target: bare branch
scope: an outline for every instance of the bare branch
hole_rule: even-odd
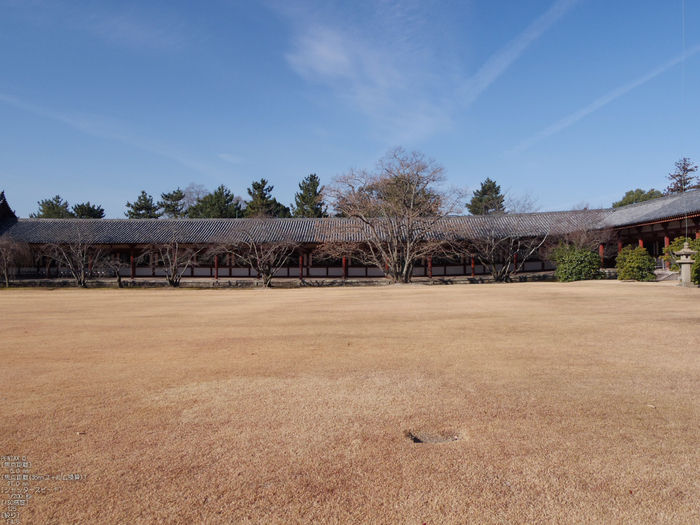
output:
[[[274,228],[265,228],[266,225],[274,224],[275,219],[267,218],[241,220],[237,228],[224,239],[220,239],[208,253],[212,255],[228,254],[240,263],[251,268],[261,280],[265,288],[270,287],[272,279],[282,267],[286,266],[293,253],[299,248],[299,244],[291,240],[290,236],[284,233],[275,232]],[[261,231],[265,233],[264,237],[259,236]]]
[[[79,287],[86,288],[88,280],[91,276],[92,267],[99,265],[104,256],[104,252],[102,248],[95,244],[89,234],[83,231],[80,224],[75,224],[75,234],[72,242],[64,244],[47,244],[44,248],[44,255],[55,262],[60,272],[63,268],[67,269],[74,279]]]
[[[394,148],[378,161],[375,171],[351,169],[348,173],[338,176],[327,190],[326,194],[338,214],[354,219],[349,225],[365,241],[352,247],[353,258],[378,267],[395,282],[407,282],[411,280],[415,264],[420,259],[431,255],[436,249],[435,240],[440,237],[441,229],[438,224],[445,217],[463,209],[462,201],[466,193],[458,189],[443,190],[440,186],[444,181],[444,168],[433,160],[416,151],[408,153],[401,148]],[[350,247],[345,243],[337,247],[328,246],[323,249],[330,253],[340,253]]]
[[[533,196],[530,189],[519,195],[513,194],[510,190],[506,193],[505,200],[505,207],[507,212],[511,214],[516,214],[535,213],[539,211],[541,207],[537,202],[537,198]]]
[[[480,219],[473,218],[473,231],[467,232],[460,230],[458,225],[452,227],[443,247],[444,252],[456,255],[473,257],[488,269],[495,281],[509,281],[513,273],[522,270],[526,262],[544,246],[551,233],[549,226],[544,221],[535,228],[531,224],[531,216],[536,200],[528,193],[519,197],[510,196],[507,200],[509,213],[493,213]]]
[[[6,287],[9,287],[9,276],[12,268],[17,267],[26,262],[30,259],[30,251],[28,245],[13,238],[9,234],[5,233],[0,238],[0,270],[2,273]]]
[[[153,244],[138,258],[142,261],[148,258],[152,264],[162,264],[162,268],[166,274],[166,280],[171,287],[179,287],[183,275],[185,271],[196,264],[197,255],[203,252],[203,248],[198,246],[188,245],[178,242],[174,237],[170,242]]]
[[[114,274],[117,280],[117,284],[119,288],[124,288],[120,271],[122,269],[129,266],[129,263],[122,260],[120,253],[106,253],[104,257],[102,258],[101,263],[102,266],[110,269]]]

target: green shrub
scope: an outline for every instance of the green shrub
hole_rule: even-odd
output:
[[[656,267],[656,262],[654,258],[650,256],[645,248],[631,246],[627,246],[618,253],[616,263],[616,267],[618,274],[618,279],[623,280],[650,281],[654,281],[656,278],[654,271]]]
[[[675,253],[683,248],[685,242],[688,242],[691,249],[700,252],[700,239],[693,239],[686,237],[678,237],[668,246],[664,248],[664,256],[661,256],[663,260],[671,263],[670,270],[677,271],[681,270],[676,262],[676,258]],[[691,278],[693,283],[700,284],[700,258],[697,253],[694,257],[694,263],[691,269]]]
[[[553,252],[551,258],[557,265],[555,274],[558,281],[565,282],[596,279],[600,279],[604,277],[604,273],[600,270],[600,257],[594,252],[585,248],[579,248],[572,245],[560,244]]]

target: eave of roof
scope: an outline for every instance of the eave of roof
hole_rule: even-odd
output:
[[[331,241],[360,242],[366,239],[366,233],[356,220],[343,218],[303,219],[36,219],[19,219],[11,217],[0,220],[0,234],[8,233],[17,239],[32,244],[61,243],[75,242],[79,238],[97,244],[124,244],[138,245],[169,242],[175,240],[182,243],[197,244],[224,242],[235,242],[245,236],[251,236],[260,241],[288,240],[299,243],[313,244]],[[441,227],[432,232],[436,235],[462,235],[466,238],[515,233],[525,236],[540,236],[546,234],[561,234],[584,229],[625,228],[691,217],[700,216],[700,189],[613,209],[474,216],[448,217],[440,221]]]
[[[685,216],[694,217],[700,215],[700,190],[694,190],[679,194],[671,195],[614,209],[612,213],[603,222],[603,226],[618,229],[633,226],[640,226],[684,218]]]
[[[80,239],[95,244],[128,244],[139,245],[175,241],[190,244],[200,244],[239,241],[250,236],[261,242],[281,240],[312,244],[332,241],[341,242],[360,242],[368,238],[364,227],[356,220],[344,218],[326,218],[322,219],[99,219],[14,219],[0,223],[0,234],[6,232],[19,240],[32,244],[63,243],[76,242]],[[557,234],[597,227],[611,210],[592,210],[586,211],[451,217],[440,220],[437,227],[431,228],[432,236],[456,235],[468,238],[517,232],[521,236],[538,236],[548,234]]]

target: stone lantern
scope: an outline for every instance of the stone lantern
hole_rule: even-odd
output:
[[[676,252],[676,255],[681,257],[676,263],[680,265],[681,271],[681,279],[680,286],[689,287],[694,286],[691,279],[691,269],[694,261],[691,257],[699,252],[690,249],[688,242],[685,242],[683,249]]]

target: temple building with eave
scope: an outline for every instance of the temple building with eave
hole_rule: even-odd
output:
[[[363,243],[363,231],[352,218],[232,219],[19,219],[7,203],[4,192],[0,192],[0,234],[27,244],[35,255],[32,264],[18,269],[18,278],[52,278],[61,276],[61,270],[40,254],[47,245],[64,245],[86,241],[124,262],[119,271],[123,278],[137,279],[158,277],[165,275],[157,260],[140,257],[150,246],[159,243],[176,242],[184,246],[203,246],[238,242],[243,231],[261,243],[287,239],[296,244],[295,252],[286,265],[277,271],[275,278],[343,279],[376,278],[385,277],[383,269],[343,257],[333,260],[316,258],[313,253],[319,245],[329,242]],[[441,220],[436,230],[438,234],[442,231],[468,239],[498,232],[515,232],[524,237],[549,236],[553,239],[585,229],[610,231],[613,240],[599,247],[602,267],[614,266],[614,256],[626,245],[645,247],[657,259],[676,237],[700,238],[700,189],[617,208],[593,210],[448,217]],[[414,277],[487,277],[489,272],[475,257],[425,257],[413,270]],[[197,261],[183,277],[230,279],[256,277],[255,272],[241,265],[231,256],[214,256]],[[535,254],[522,263],[521,273],[541,272],[555,269],[554,265]]]

